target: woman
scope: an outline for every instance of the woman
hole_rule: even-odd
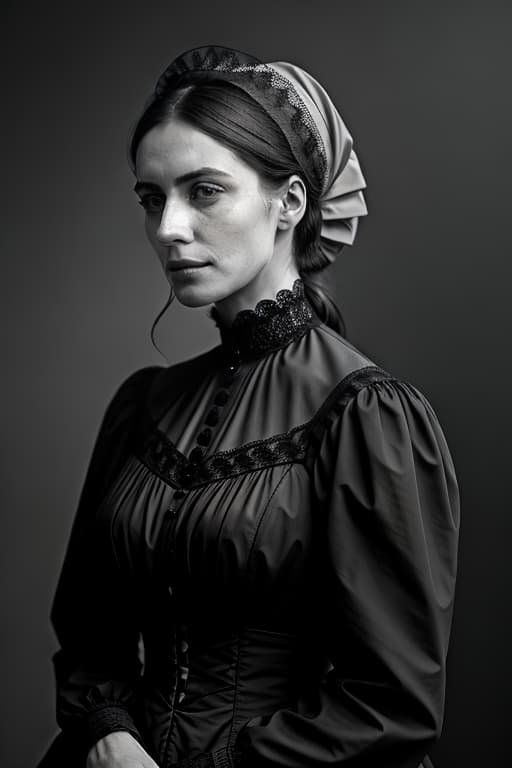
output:
[[[344,339],[341,318],[333,302],[310,279],[355,238],[358,217],[365,214],[364,181],[350,135],[328,95],[310,75],[290,63],[262,64],[246,54],[212,46],[183,54],[166,69],[132,135],[130,154],[139,199],[146,212],[146,232],[178,300],[188,307],[211,306],[221,343],[205,354],[171,367],[141,369],[124,382],[107,409],[91,461],[51,614],[60,646],[55,658],[60,736],[42,765],[205,768],[221,766],[303,768],[326,766],[417,768],[441,732],[446,657],[453,602],[459,509],[455,470],[439,423],[427,399],[415,387],[383,370]]]

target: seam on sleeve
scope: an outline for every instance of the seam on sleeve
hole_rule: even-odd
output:
[[[333,415],[341,412],[346,405],[351,400],[364,388],[383,381],[399,382],[400,380],[388,372],[378,366],[372,365],[354,370],[346,376],[337,384],[324,401],[311,420],[309,428],[310,438],[310,451],[315,452],[325,432],[333,420]]]

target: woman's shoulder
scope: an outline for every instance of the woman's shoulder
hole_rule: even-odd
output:
[[[303,359],[297,359],[294,373],[299,381],[303,379],[304,385],[317,390],[324,397],[333,396],[351,382],[355,388],[357,382],[363,383],[382,378],[393,378],[391,373],[383,368],[376,360],[325,324],[319,324],[310,332],[310,336],[303,348]]]
[[[158,365],[146,366],[134,371],[122,381],[118,388],[111,404],[117,410],[124,404],[139,402],[143,398],[151,413],[159,413],[160,406],[171,399],[173,394],[178,394],[186,389],[209,371],[214,363],[214,359],[218,352],[218,346],[188,359],[169,365]]]
[[[118,409],[138,401],[142,393],[148,391],[157,377],[166,369],[162,366],[152,365],[137,369],[123,378],[116,388],[107,408],[107,412]]]
[[[131,421],[138,409],[140,404],[147,396],[159,374],[165,370],[162,366],[146,366],[135,370],[121,380],[115,388],[113,394],[107,402],[101,426],[102,433],[108,434],[114,432],[124,424]]]
[[[363,407],[370,397],[376,403],[385,406],[394,400],[402,405],[410,401],[418,403],[433,416],[433,408],[424,393],[408,380],[383,366],[372,357],[326,325],[322,324],[315,329],[314,343],[309,344],[311,358],[307,365],[308,376],[324,382],[321,403],[316,415],[318,419],[335,411],[340,412],[349,402],[354,401],[351,405]]]
[[[334,383],[340,381],[348,375],[357,370],[378,365],[376,361],[368,354],[360,348],[356,346],[324,323],[321,323],[311,329],[305,350],[308,357],[307,366],[311,372],[311,363],[323,378],[328,378]]]
[[[412,456],[422,456],[432,466],[443,466],[456,486],[454,466],[444,431],[437,414],[428,396],[408,379],[397,375],[377,364],[351,344],[328,328],[322,327],[318,331],[326,348],[332,355],[331,364],[336,371],[330,391],[313,418],[311,434],[314,446],[326,441],[326,445],[331,446],[339,442],[347,456],[352,449],[359,458],[365,454],[370,462],[399,466],[402,460],[409,461]]]

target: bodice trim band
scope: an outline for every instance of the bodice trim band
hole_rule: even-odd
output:
[[[337,385],[311,420],[295,427],[284,433],[248,443],[232,449],[205,456],[199,461],[193,461],[180,452],[164,433],[154,426],[142,450],[137,456],[147,467],[172,487],[188,489],[202,486],[223,479],[282,464],[304,462],[308,451],[320,439],[334,409],[338,411],[363,387],[382,380],[397,380],[391,374],[377,366],[366,366],[349,374]]]

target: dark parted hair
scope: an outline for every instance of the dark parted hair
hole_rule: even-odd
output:
[[[341,335],[345,335],[345,325],[339,308],[323,286],[311,278],[311,274],[323,270],[329,263],[318,248],[322,221],[319,198],[321,191],[316,181],[308,177],[294,156],[280,127],[263,108],[242,89],[224,80],[203,80],[181,88],[162,93],[149,104],[135,125],[129,141],[129,161],[134,171],[137,150],[142,138],[154,127],[176,116],[218,141],[236,154],[259,174],[263,186],[270,190],[276,190],[294,173],[304,181],[307,193],[306,212],[294,231],[294,252],[299,273],[304,282],[306,295],[320,319]]]

